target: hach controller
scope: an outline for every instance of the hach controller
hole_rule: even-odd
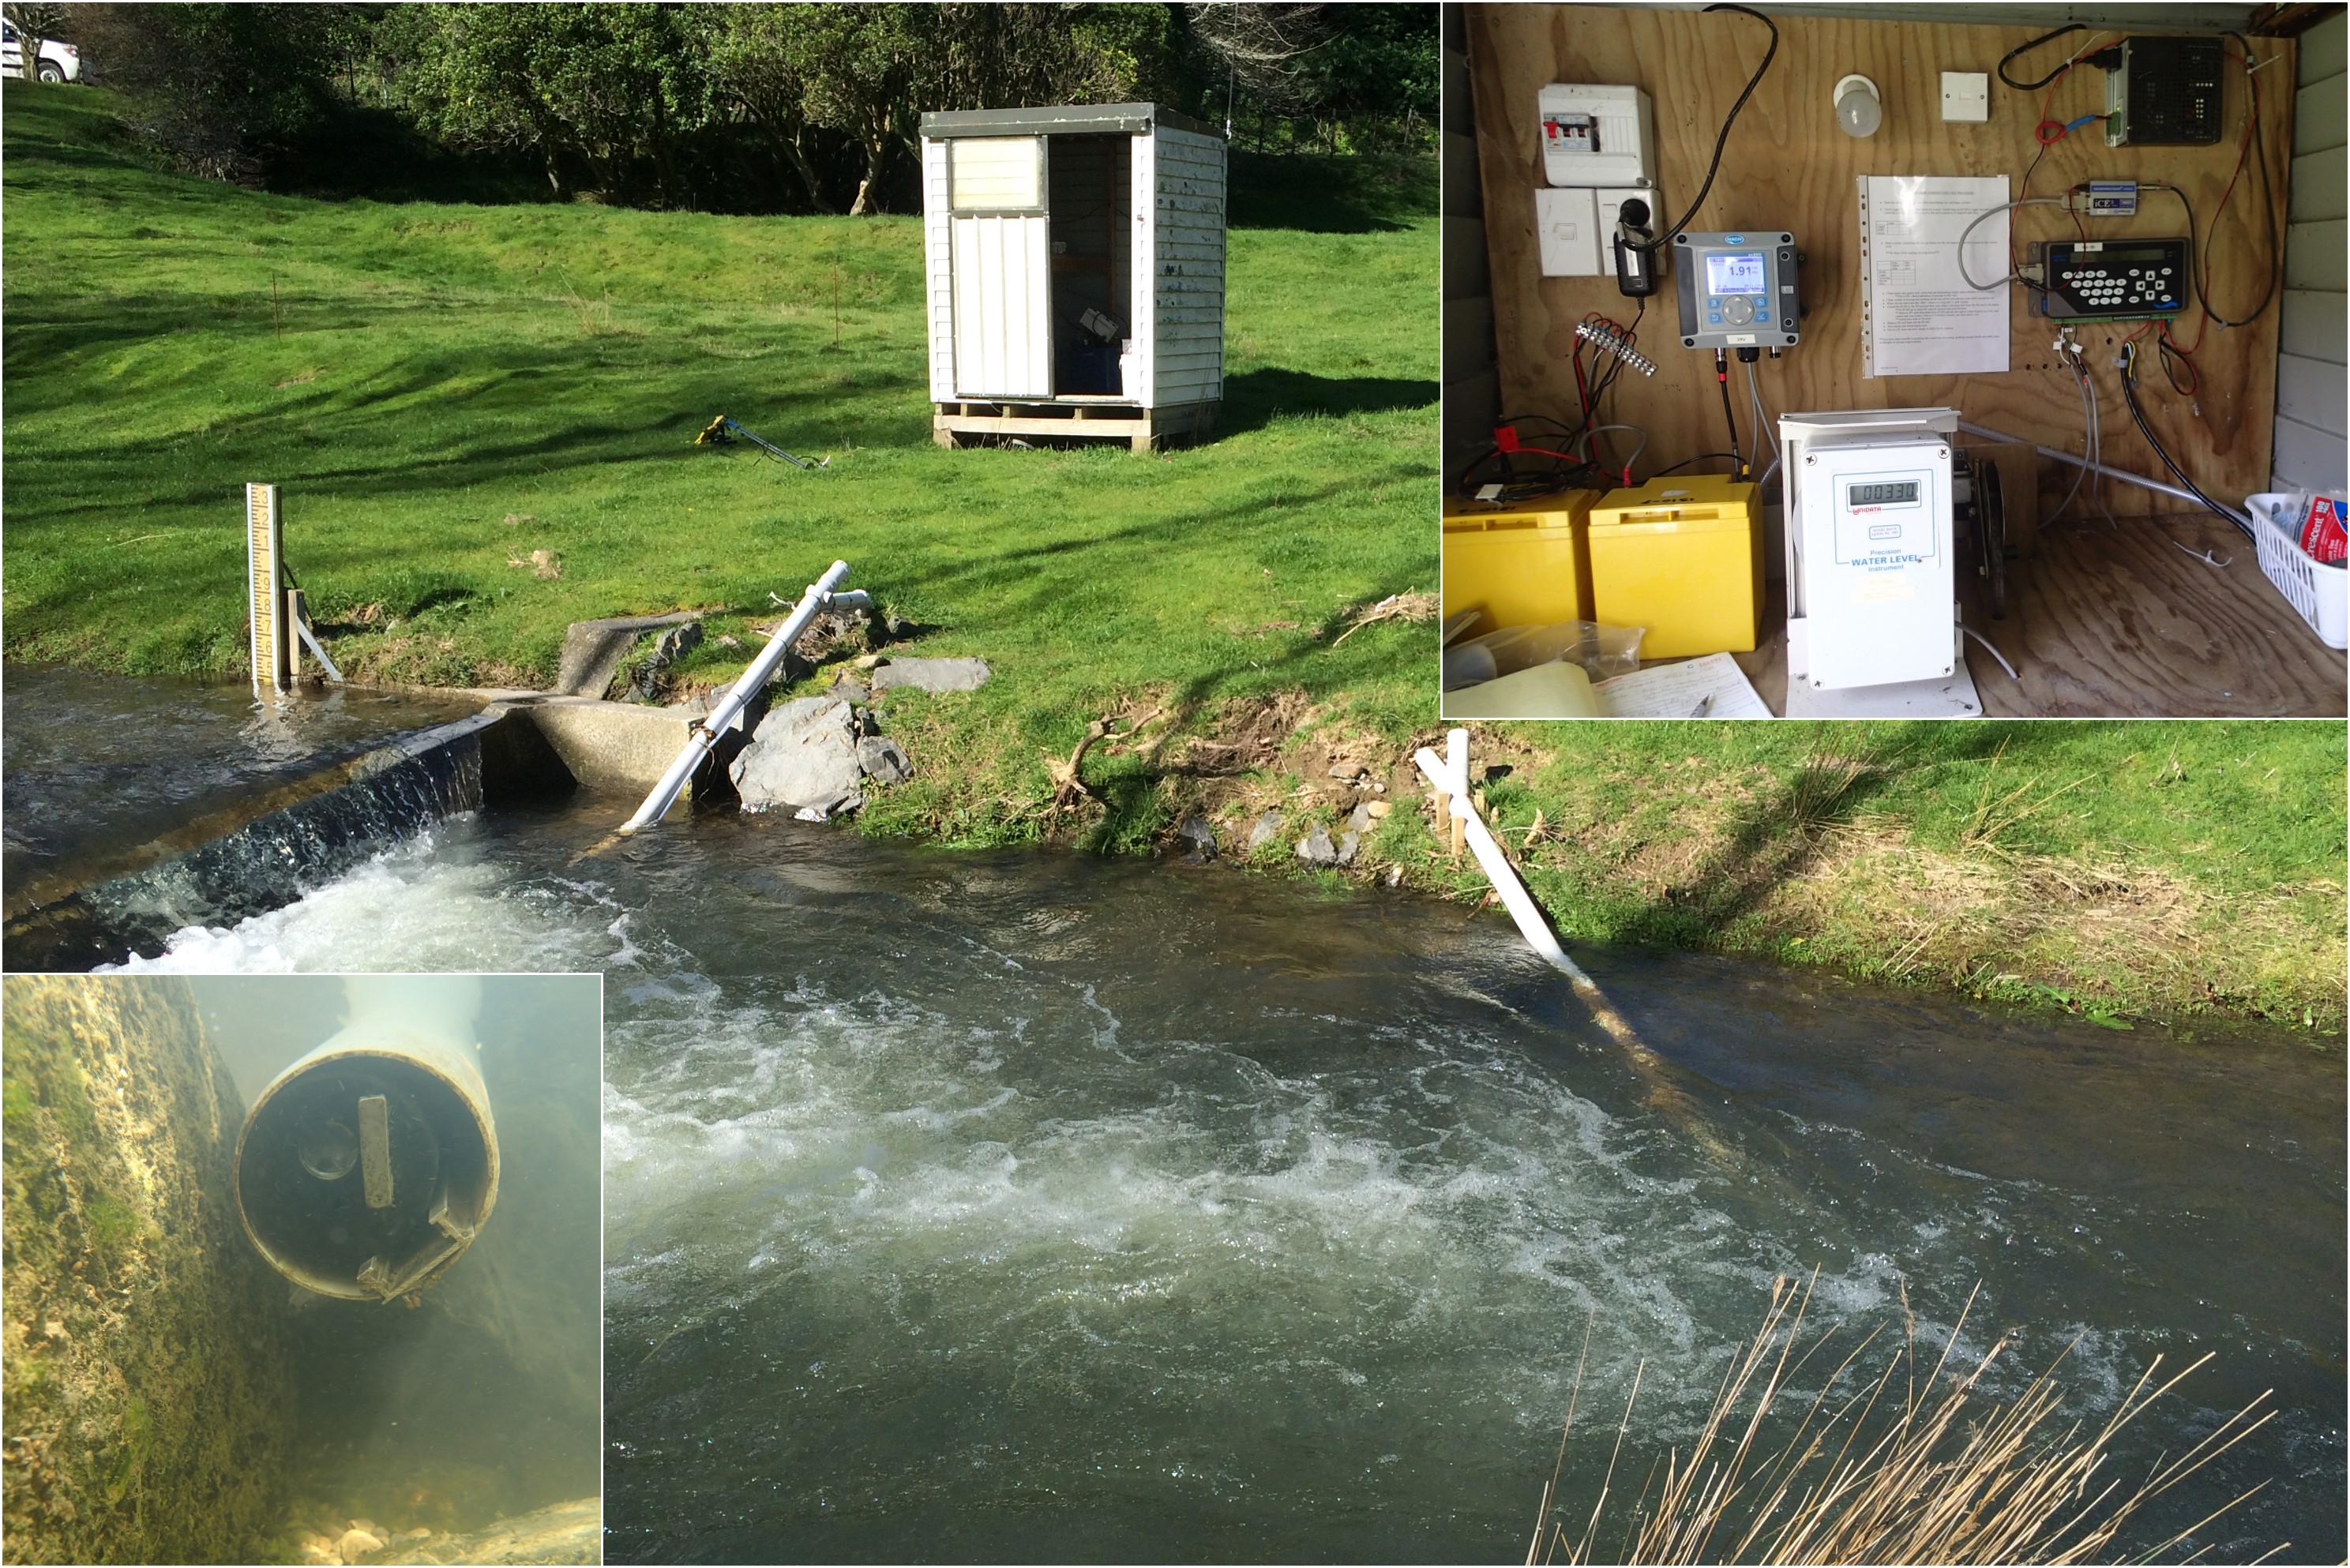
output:
[[[1681,342],[1688,348],[1777,349],[1796,345],[1800,337],[1801,303],[1798,289],[1798,254],[1792,234],[1778,232],[1685,233],[1674,240]]]

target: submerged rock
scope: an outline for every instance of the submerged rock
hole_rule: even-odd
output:
[[[907,658],[891,659],[872,670],[872,683],[875,692],[899,687],[908,687],[933,693],[973,691],[985,684],[993,675],[985,661],[973,658],[955,659]]]
[[[744,811],[814,812],[819,821],[856,797],[866,771],[860,763],[857,718],[850,704],[838,697],[798,699],[770,711],[728,768]]]
[[[360,1563],[368,1553],[382,1550],[385,1542],[376,1535],[354,1527],[346,1532],[337,1543],[340,1561],[346,1564]]]

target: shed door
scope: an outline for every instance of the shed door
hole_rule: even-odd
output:
[[[954,138],[948,142],[956,394],[973,399],[1046,398],[1052,396],[1051,259],[1046,203],[1045,139],[1040,137]]]

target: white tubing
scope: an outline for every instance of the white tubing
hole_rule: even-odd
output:
[[[1466,731],[1450,731],[1447,746],[1454,761],[1448,763],[1425,747],[1417,751],[1415,761],[1438,794],[1448,798],[1454,818],[1462,824],[1468,842],[1481,866],[1527,942],[1538,955],[1582,986],[1593,983],[1565,953],[1540,909],[1528,893],[1474,808],[1466,780]]]
[[[715,742],[770,679],[806,627],[827,605],[849,570],[847,561],[836,560],[816,583],[809,585],[797,606],[748,669],[693,732],[675,760],[631,818],[618,830],[626,835],[661,819]]]
[[[1960,420],[1958,429],[1970,433],[2009,444],[2030,445],[2042,455],[2104,475],[2194,503],[2199,511],[2202,505],[2201,500],[2186,490],[2074,455],[2061,450]]]

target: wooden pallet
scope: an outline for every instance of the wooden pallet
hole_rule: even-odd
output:
[[[1091,401],[983,401],[968,400],[934,404],[933,435],[937,445],[951,448],[987,437],[1045,440],[1115,439],[1128,441],[1134,452],[1149,452],[1181,436],[1195,443],[1213,431],[1219,403],[1199,402],[1145,410],[1130,403]]]

